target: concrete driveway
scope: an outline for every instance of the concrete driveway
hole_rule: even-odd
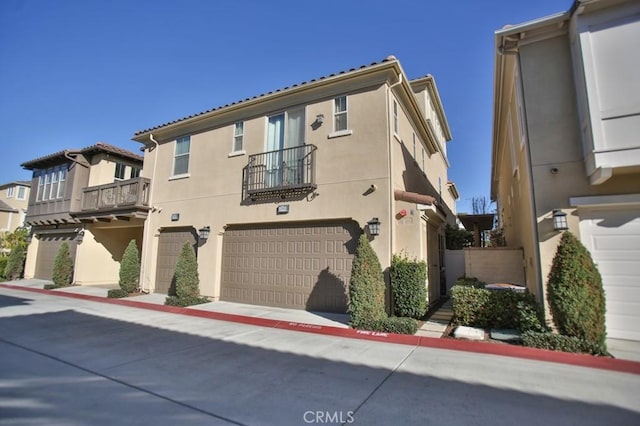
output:
[[[533,360],[291,331],[102,303],[5,288],[0,288],[0,425],[120,425],[233,424],[248,425],[361,424],[365,425],[418,424],[567,425],[640,424],[640,375]]]

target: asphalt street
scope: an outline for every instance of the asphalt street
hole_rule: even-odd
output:
[[[0,425],[282,425],[329,424],[394,425],[628,425],[640,425],[640,375],[541,361],[291,331],[28,292],[0,287]]]

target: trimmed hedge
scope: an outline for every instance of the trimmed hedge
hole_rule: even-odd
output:
[[[355,328],[360,328],[379,320],[384,320],[387,316],[385,309],[385,285],[382,270],[379,260],[368,239],[365,234],[361,234],[357,245],[352,267],[349,288],[349,301],[348,312],[350,315],[350,325]]]
[[[412,261],[403,256],[393,254],[390,271],[391,287],[393,298],[394,314],[399,317],[407,317],[419,319],[425,315],[427,306],[426,271],[426,263],[423,261]]]
[[[521,332],[531,330],[540,332],[547,331],[544,321],[543,311],[536,301],[534,296],[528,293],[518,293],[510,291],[492,291],[479,287],[481,282],[471,279],[467,279],[461,284],[456,283],[452,289],[453,307],[453,324],[460,325],[487,328],[505,328],[516,329]]]
[[[567,352],[576,353],[584,353],[602,356],[608,356],[607,350],[604,346],[575,337],[567,336],[551,333],[543,333],[528,331],[521,335],[523,345],[529,347]]]
[[[465,286],[477,288],[483,288],[486,286],[486,282],[480,281],[478,278],[474,277],[463,277],[465,276],[458,278],[456,282],[455,281],[454,286]]]
[[[129,292],[126,291],[121,288],[117,289],[112,289],[108,290],[107,297],[110,298],[123,298],[128,297]]]
[[[386,318],[371,321],[358,328],[366,330],[392,333],[414,335],[418,329],[418,322],[412,318],[402,317],[388,317]]]
[[[9,280],[13,280],[18,279],[22,276],[23,272],[26,255],[26,250],[22,247],[18,246],[13,248],[10,253],[7,259],[3,272],[4,272],[3,276]]]
[[[171,306],[186,307],[206,303],[210,301],[204,297],[186,298],[182,298],[175,296],[168,296],[165,300],[165,305]]]
[[[135,240],[132,239],[124,251],[119,270],[119,283],[120,289],[127,293],[134,292],[138,287],[140,271],[140,258],[138,249]],[[119,296],[123,298],[127,296]]]
[[[601,276],[587,249],[572,233],[567,231],[563,234],[557,249],[548,278],[548,291],[547,295],[554,322],[560,334],[580,338],[604,347],[606,334],[605,323],[605,296]]]

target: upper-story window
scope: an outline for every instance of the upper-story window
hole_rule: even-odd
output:
[[[174,159],[173,170],[173,176],[178,175],[187,174],[189,171],[190,143],[190,136],[184,136],[186,137],[181,137],[176,140]]]
[[[141,170],[139,167],[131,167],[130,176],[131,180],[140,176]]]
[[[11,198],[14,197],[14,187],[12,186],[7,188],[7,198]]]
[[[413,135],[413,156],[414,160],[417,159],[417,149],[416,136],[414,132]]]
[[[422,148],[422,153],[421,160],[422,168],[423,172],[426,172],[426,162],[425,164],[426,154],[424,148]]]
[[[39,171],[39,176],[36,201],[43,201],[60,199],[64,197],[65,192],[67,171],[66,166],[60,166],[53,168]]]
[[[16,198],[20,200],[22,200],[26,199],[26,192],[27,188],[23,186],[18,186],[17,196]]]
[[[399,132],[398,110],[398,105],[396,101],[394,99],[393,104],[393,130],[395,134],[398,134]]]
[[[343,131],[348,130],[347,110],[347,95],[341,96],[334,99],[334,132]]]
[[[245,122],[242,121],[235,123],[234,128],[233,148],[233,152],[239,152],[243,150],[244,132],[244,123]]]
[[[126,165],[121,163],[116,163],[115,167],[114,180],[124,180],[125,176],[125,173]]]

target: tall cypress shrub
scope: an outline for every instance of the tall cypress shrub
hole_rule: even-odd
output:
[[[169,295],[165,301],[165,305],[180,306],[187,306],[209,302],[208,299],[200,296],[199,287],[199,280],[197,258],[191,244],[185,242],[177,262],[175,274],[175,295]]]
[[[119,285],[122,290],[128,293],[134,292],[138,287],[140,271],[140,258],[138,249],[135,240],[131,240],[125,250],[120,264],[119,277]]]
[[[13,280],[17,279],[21,277],[23,272],[26,253],[24,248],[20,246],[15,246],[11,251],[6,261],[5,269],[1,271],[3,276],[9,280]]]
[[[70,285],[73,272],[73,263],[67,242],[63,242],[60,247],[54,261],[53,274],[52,279],[55,287],[64,287]]]
[[[349,293],[350,298],[348,310],[351,324],[355,329],[370,324],[375,321],[384,319],[387,317],[385,309],[385,285],[382,270],[379,260],[366,235],[362,234],[359,239],[355,254],[350,278]]]
[[[554,322],[560,334],[579,338],[604,347],[606,334],[605,325],[605,295],[602,283],[602,278],[587,249],[572,233],[567,231],[563,235],[556,252],[548,278],[548,292],[547,296]]]

